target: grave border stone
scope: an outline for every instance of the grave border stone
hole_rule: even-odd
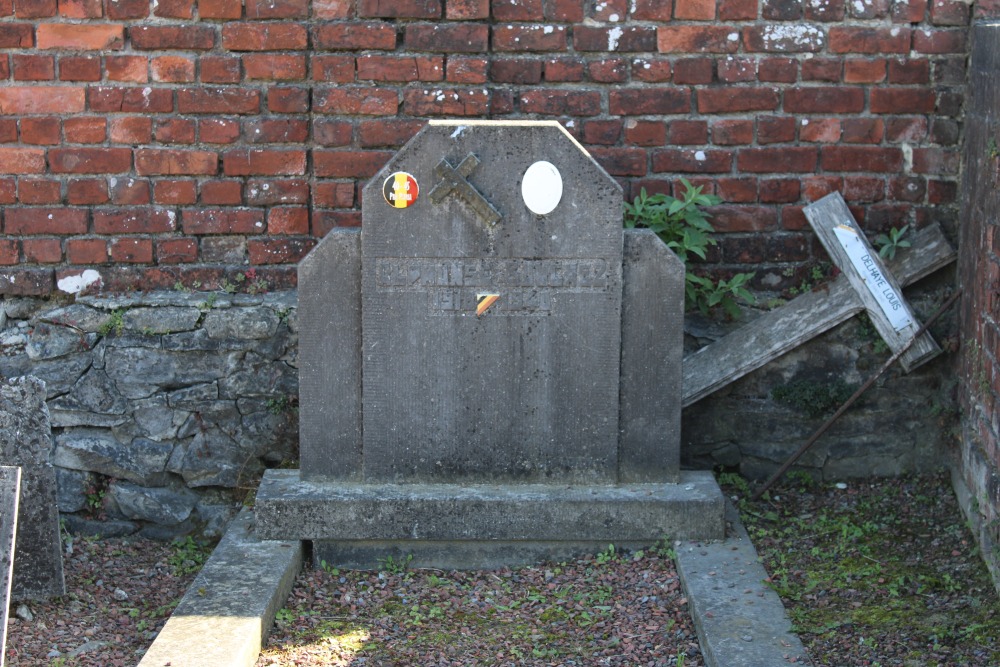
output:
[[[389,555],[396,561],[412,555],[414,567],[467,568],[481,569],[546,560],[562,560],[583,553],[600,551],[610,543],[623,548],[647,547],[662,539],[720,539],[725,536],[724,499],[711,471],[682,471],[677,483],[641,483],[610,485],[422,484],[375,484],[312,482],[303,480],[299,470],[267,470],[258,489],[255,510],[257,533],[263,539],[304,539],[313,541],[313,560],[350,568],[373,569]]]
[[[0,568],[2,572],[0,576],[0,603],[2,607],[0,611],[0,667],[4,666],[6,651],[6,637],[12,587],[14,556],[16,545],[17,522],[21,469],[14,466],[0,466]]]
[[[0,465],[16,465],[21,467],[21,485],[18,522],[20,527],[15,553],[15,570],[12,586],[12,596],[18,600],[35,600],[64,595],[65,591],[56,486],[55,470],[50,460],[52,447],[51,432],[46,398],[46,384],[41,380],[31,376],[0,380],[0,428],[14,431],[12,438],[0,437]]]

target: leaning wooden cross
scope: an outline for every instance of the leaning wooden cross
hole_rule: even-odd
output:
[[[831,258],[855,290],[877,331],[894,353],[903,349],[920,329],[920,323],[902,295],[901,288],[891,272],[887,271],[854,219],[845,201],[839,193],[827,196],[805,208],[805,215]],[[941,350],[929,332],[924,332],[900,358],[900,362],[907,373],[940,354]]]
[[[683,406],[688,406],[862,311],[868,311],[879,332],[894,352],[904,346],[920,326],[901,294],[900,285],[908,285],[951,263],[956,255],[937,224],[917,231],[913,236],[910,251],[901,253],[885,267],[865,239],[840,194],[834,193],[806,207],[805,215],[842,273],[822,291],[809,292],[760,317],[733,333],[685,357],[683,363]],[[935,357],[941,350],[929,335],[925,333],[900,360],[907,372]],[[892,291],[877,296],[873,291]]]

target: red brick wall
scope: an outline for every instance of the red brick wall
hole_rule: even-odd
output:
[[[962,190],[960,276],[963,292],[961,316],[962,352],[959,365],[961,382],[962,436],[953,463],[958,488],[966,487],[968,496],[964,502],[973,530],[977,532],[983,554],[1000,587],[1000,197],[1000,119],[997,114],[1000,103],[1000,22],[989,25],[976,25],[971,32],[973,36]]]
[[[725,200],[714,212],[723,239],[710,260],[722,271],[756,268],[758,286],[774,289],[798,283],[808,261],[824,258],[805,225],[801,207],[832,190],[841,190],[868,229],[954,220],[969,4],[953,0],[331,0],[0,0],[0,294],[49,294],[58,278],[96,267],[109,289],[216,287],[223,278],[251,267],[273,287],[292,286],[295,264],[331,227],[360,224],[357,190],[428,117],[560,119],[633,195],[641,188],[669,190],[681,174],[706,185]],[[982,16],[996,11],[992,0],[975,10]]]

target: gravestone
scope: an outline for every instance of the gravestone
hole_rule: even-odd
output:
[[[20,484],[20,467],[0,466],[0,605],[0,667],[4,664],[8,615],[10,606],[11,584],[12,577]]]
[[[17,600],[44,599],[65,594],[56,493],[56,479],[50,456],[52,445],[48,410],[45,401],[46,392],[44,381],[29,376],[0,381],[0,465],[21,467],[21,486],[18,520],[19,529],[15,553],[12,595]]]
[[[722,497],[710,474],[679,471],[679,436],[684,273],[682,264],[650,231],[623,231],[621,188],[557,122],[431,122],[363,189],[363,230],[333,230],[299,266],[300,471],[267,471],[257,495],[257,528],[264,539],[312,539],[320,559],[345,565],[372,565],[378,556],[409,554],[427,565],[481,566],[569,553],[593,546],[647,544],[663,537],[714,537],[722,535]]]

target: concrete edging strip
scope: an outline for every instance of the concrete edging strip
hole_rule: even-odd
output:
[[[707,542],[685,542],[676,548],[678,569],[682,584],[689,600],[706,667],[777,667],[791,664],[812,665],[811,661],[800,639],[794,634],[779,596],[765,582],[767,574],[734,507],[726,501],[727,538],[721,541]]]
[[[302,563],[302,547],[299,541],[268,541],[257,539],[253,529],[253,512],[245,508],[234,521],[139,664],[143,667],[250,667],[257,662],[262,645],[273,623],[275,615],[286,600]]]

